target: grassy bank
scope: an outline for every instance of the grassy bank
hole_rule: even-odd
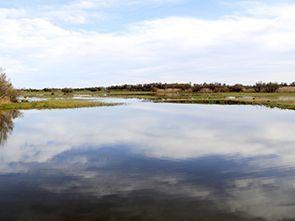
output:
[[[51,100],[41,101],[27,102],[9,103],[1,104],[0,106],[0,110],[18,110],[39,109],[65,109],[74,108],[91,107],[108,106],[112,106],[116,104],[111,104],[99,102],[85,101],[70,99],[63,99],[61,100]]]
[[[155,100],[155,102],[167,103],[171,103],[190,104],[208,104],[231,105],[259,105],[268,107],[273,108],[287,109],[291,110],[295,110],[295,103],[283,102],[278,101],[274,100],[266,100],[252,101],[240,99],[233,100],[221,99],[195,99],[191,100],[185,99],[169,99],[165,100]]]
[[[194,94],[193,92],[189,94],[184,94],[172,95],[174,94],[167,95],[161,94],[163,95],[156,95],[154,101],[157,102],[182,103],[193,104],[210,104],[233,105],[260,105],[273,108],[277,108],[295,110],[295,93],[198,93]]]

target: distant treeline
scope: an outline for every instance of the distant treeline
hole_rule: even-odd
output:
[[[64,93],[68,93],[79,92],[85,91],[96,92],[104,90],[106,88],[100,87],[88,87],[86,88],[52,88],[36,89],[31,89],[33,88],[25,89],[21,89],[22,91],[37,92],[43,91],[46,92],[52,92],[60,91]]]
[[[171,83],[173,84],[161,83],[142,84],[134,85],[124,85],[107,87],[108,90],[114,90],[137,91],[180,91],[203,92],[217,92],[215,93],[222,92],[266,92],[270,93],[272,92],[276,92],[280,89],[285,89],[283,90],[288,91],[295,90],[295,82],[290,84],[284,83],[278,84],[280,83],[273,83],[271,82],[267,83],[259,82],[254,85],[244,85],[240,84],[230,85],[219,83],[205,83],[201,84],[181,83]]]
[[[133,92],[137,91],[148,92],[208,92],[206,93],[213,92],[217,93],[224,92],[264,92],[268,93],[279,92],[295,92],[295,82],[290,84],[284,83],[275,83],[271,82],[267,83],[259,82],[254,85],[247,85],[237,84],[231,85],[219,83],[205,83],[201,84],[181,83],[156,83],[142,84],[132,85],[128,84],[111,86],[107,87],[100,87],[78,88],[44,88],[43,90],[33,89],[23,89],[26,91],[30,91],[35,92],[39,91],[50,92],[61,91],[66,94],[67,93],[86,91],[96,92],[101,91],[128,91]]]

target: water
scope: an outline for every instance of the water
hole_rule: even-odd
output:
[[[46,221],[143,220],[254,220],[295,220],[295,112],[252,106],[237,106],[158,104],[131,101],[127,105],[69,110],[32,111],[23,111],[22,116],[13,120],[19,114],[0,113],[1,132],[0,163],[0,221]]]

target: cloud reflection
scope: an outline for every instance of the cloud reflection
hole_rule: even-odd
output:
[[[293,191],[295,175],[294,147],[295,137],[291,135],[294,128],[295,112],[257,107],[189,105],[133,103],[126,106],[96,108],[90,109],[43,111],[26,111],[24,117],[16,123],[15,131],[1,151],[0,172],[3,176],[22,176],[34,178],[23,182],[30,183],[49,194],[77,194],[77,198],[86,197],[95,197],[94,201],[103,201],[110,196],[114,196],[139,200],[152,195],[153,200],[168,200],[178,202],[179,208],[189,201],[199,209],[203,206],[213,209],[216,214],[221,211],[239,218],[243,217],[252,220],[259,218],[270,220],[290,219],[295,218],[295,204]],[[209,211],[200,209],[205,213]]]

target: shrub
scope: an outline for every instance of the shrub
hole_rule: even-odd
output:
[[[244,86],[240,84],[236,84],[232,86],[229,86],[230,93],[231,92],[243,92],[245,88],[244,87]]]
[[[279,89],[280,85],[277,83],[271,83],[273,82],[266,83],[258,82],[254,87],[255,91],[258,92],[265,92],[270,93],[275,92]]]
[[[0,71],[0,101],[11,102],[17,102],[17,98],[19,94],[17,90],[15,89],[14,88],[11,83],[7,78],[5,73]]]
[[[61,90],[64,94],[73,93],[73,89],[71,88],[64,88]]]

